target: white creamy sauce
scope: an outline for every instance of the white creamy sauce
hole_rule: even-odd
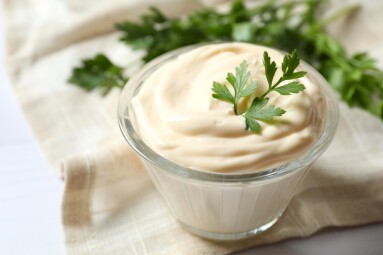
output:
[[[269,104],[273,104],[286,110],[285,114],[268,123],[260,121],[262,132],[257,135],[245,129],[245,117],[234,115],[233,104],[213,98],[211,89],[213,81],[228,84],[226,77],[228,72],[235,73],[235,68],[245,59],[248,63],[252,79],[258,81],[259,85],[255,96],[263,93],[268,89],[262,60],[264,51],[268,51],[271,58],[280,66],[275,77],[279,78],[281,74],[280,65],[284,55],[280,52],[269,48],[243,43],[224,43],[212,45],[202,46],[181,55],[177,58],[164,64],[147,78],[137,95],[133,98],[130,109],[134,126],[143,141],[153,150],[167,159],[183,166],[203,171],[234,173],[254,172],[281,165],[297,157],[306,151],[318,137],[322,129],[323,123],[322,117],[323,97],[318,87],[310,81],[310,74],[297,80],[307,88],[300,93],[287,96],[283,96],[274,91],[269,94],[270,99]],[[239,108],[241,112],[252,97],[241,101]]]

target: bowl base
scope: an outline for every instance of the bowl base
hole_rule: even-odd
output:
[[[189,232],[200,237],[201,237],[214,240],[227,241],[231,241],[249,238],[265,231],[275,224],[279,218],[280,216],[280,215],[274,219],[266,224],[263,225],[255,229],[250,230],[245,232],[233,233],[221,233],[211,232],[195,228],[191,226],[178,221],[183,228]]]

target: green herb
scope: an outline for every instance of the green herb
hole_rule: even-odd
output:
[[[74,69],[71,76],[68,81],[69,82],[77,85],[88,91],[91,91],[97,88],[101,90],[103,95],[106,95],[113,87],[117,87],[122,88],[128,80],[123,74],[123,68],[115,65],[103,54],[97,54],[94,58],[88,59],[84,59],[82,62],[82,66]]]
[[[217,82],[213,82],[213,86],[212,90],[215,94],[211,95],[215,98],[232,102],[234,105],[234,111],[238,116],[238,111],[237,106],[240,99],[247,96],[251,95],[255,90],[257,86],[257,82],[253,81],[247,84],[251,73],[247,71],[248,65],[246,61],[243,61],[236,69],[236,74],[228,73],[226,80],[230,83],[234,90],[234,97],[230,92],[226,85]]]
[[[271,105],[267,107],[264,107],[268,104],[269,98],[255,98],[249,109],[244,115],[246,122],[246,126],[247,130],[248,128],[255,133],[260,133],[261,129],[258,120],[264,121],[273,120],[274,117],[281,116],[286,112],[284,109],[277,107],[276,109],[275,105]]]
[[[254,98],[250,106],[242,115],[245,119],[246,123],[246,127],[255,133],[260,133],[261,129],[258,120],[265,121],[273,120],[274,117],[281,116],[287,111],[274,105],[267,105],[269,100],[267,96],[270,92],[275,91],[282,95],[290,95],[294,93],[298,93],[306,88],[296,80],[304,76],[307,73],[303,71],[294,72],[300,63],[300,59],[296,50],[294,50],[291,55],[285,55],[282,64],[282,76],[274,83],[277,66],[275,62],[271,60],[266,50],[263,55],[263,60],[266,78],[268,83],[268,90],[260,96]],[[232,73],[228,73],[226,79],[233,88],[234,92],[234,96],[230,91],[226,85],[218,82],[213,82],[212,92],[213,97],[224,101],[228,101],[234,103],[234,111],[236,115],[239,115],[237,108],[238,102],[241,98],[249,96],[253,94],[257,87],[257,82],[255,81],[248,82],[250,75],[247,62],[243,61],[236,69],[236,73],[235,77]],[[288,83],[282,83],[290,80],[295,80]]]
[[[303,59],[317,69],[329,82],[333,89],[337,91],[345,102],[352,106],[358,106],[374,114],[383,118],[383,72],[377,68],[375,61],[366,54],[360,53],[349,56],[342,45],[323,31],[323,28],[337,18],[358,10],[358,6],[352,5],[342,8],[326,19],[319,19],[321,0],[306,0],[302,1],[293,1],[281,3],[277,1],[269,1],[255,7],[247,8],[242,1],[234,1],[230,9],[224,13],[209,9],[204,9],[182,18],[170,19],[155,8],[151,8],[148,14],[144,15],[139,23],[129,22],[122,22],[117,24],[117,29],[121,34],[121,41],[135,49],[146,50],[142,62],[147,62],[164,53],[175,49],[179,47],[202,42],[223,41],[240,41],[273,47],[289,52],[296,48]],[[70,81],[85,88],[104,88],[103,83],[95,83],[90,79],[80,79],[81,84],[75,79]],[[99,73],[90,72],[85,68],[77,68],[77,76],[81,76],[81,72],[96,76],[108,76],[101,73],[109,73],[109,68],[99,68]],[[109,85],[119,87],[120,83],[116,82]],[[283,93],[289,87],[278,90]]]

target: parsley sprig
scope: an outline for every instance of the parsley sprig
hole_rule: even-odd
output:
[[[91,91],[95,89],[100,89],[102,94],[104,95],[108,94],[110,90],[114,87],[122,88],[125,84],[127,82],[128,78],[124,76],[123,71],[124,69],[112,63],[105,55],[101,54],[97,54],[94,58],[86,59],[82,60],[82,66],[74,68],[72,75],[69,79],[68,82],[75,84],[79,86],[88,91]]]
[[[263,57],[263,61],[268,87],[267,91],[261,95],[254,98],[246,111],[241,114],[245,119],[246,124],[246,128],[257,134],[261,132],[261,128],[258,121],[269,121],[278,116],[282,116],[286,111],[283,109],[274,105],[268,105],[269,99],[268,95],[273,91],[277,92],[282,95],[289,95],[300,92],[305,89],[304,85],[295,80],[304,76],[307,72],[303,71],[295,71],[300,63],[300,59],[296,50],[293,50],[292,54],[284,56],[282,64],[282,76],[274,83],[277,67],[276,62],[271,60],[267,51],[264,52]],[[233,103],[235,115],[239,115],[238,110],[238,103],[241,98],[252,95],[258,87],[257,81],[248,81],[251,75],[249,71],[247,62],[244,60],[236,69],[235,75],[228,73],[226,79],[232,88],[233,86],[234,96],[225,84],[214,81],[212,89],[213,93],[212,96],[217,99]],[[294,80],[288,83],[283,83],[291,80]]]

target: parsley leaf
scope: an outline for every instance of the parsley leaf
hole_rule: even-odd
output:
[[[248,82],[250,77],[250,72],[247,71],[248,65],[246,61],[242,61],[240,65],[236,69],[236,74],[228,73],[226,79],[233,88],[234,90],[234,97],[227,87],[227,86],[218,82],[213,82],[213,86],[212,91],[215,92],[211,95],[215,98],[231,102],[234,104],[234,111],[238,116],[238,103],[241,98],[251,95],[255,90],[257,86],[257,82],[255,81]]]
[[[264,98],[255,98],[251,105],[251,106],[248,111],[244,114],[244,116],[246,120],[246,124],[247,128],[248,128],[255,133],[260,133],[260,125],[257,120],[267,121],[268,120],[272,120],[273,118],[278,116],[282,116],[286,111],[281,108],[270,105],[266,107],[265,107],[269,100],[269,98],[262,97]]]
[[[276,88],[273,90],[283,95],[290,95],[293,93],[298,93],[306,88],[301,84],[297,82],[291,82],[287,84]]]
[[[229,90],[226,85],[217,82],[213,82],[213,86],[212,91],[215,92],[211,95],[215,98],[234,103],[234,98]]]
[[[272,63],[269,56],[267,52],[265,50],[263,57],[263,61],[265,69],[265,71],[269,87],[270,90],[272,83],[272,82],[275,75],[277,69],[276,64],[274,61]]]
[[[283,59],[282,66],[282,70],[283,74],[277,82],[272,87],[272,81],[277,69],[276,64],[274,61],[270,63],[270,58],[267,52],[265,51],[263,56],[264,60],[265,71],[269,85],[269,90],[272,90],[280,84],[281,82],[289,80],[296,79],[303,77],[307,73],[303,71],[294,72],[300,63],[300,59],[296,50],[294,49],[291,55],[285,55]],[[302,86],[298,86],[294,83],[286,88],[294,88],[290,93],[297,93],[304,89],[303,84]],[[299,87],[301,90],[298,90]]]
[[[295,69],[299,66],[300,62],[297,51],[295,50],[294,50],[291,55],[286,55],[283,60],[282,65],[283,77],[289,77],[294,74]],[[301,78],[303,76],[302,74]]]
[[[295,72],[295,69],[300,65],[300,59],[296,50],[293,50],[292,54],[284,56],[282,63],[282,70],[283,74],[275,84],[272,83],[277,69],[276,63],[273,61],[271,62],[270,58],[266,50],[263,55],[263,61],[265,69],[265,72],[267,79],[269,87],[268,91],[263,95],[266,96],[269,92],[274,91],[278,92],[282,95],[290,95],[294,93],[298,93],[306,88],[303,85],[296,81],[291,82],[282,86],[278,87],[282,82],[290,80],[297,79],[303,77],[306,73],[305,71],[301,71]]]
[[[122,88],[128,80],[123,74],[123,68],[120,67],[112,63],[106,56],[102,54],[97,54],[94,58],[86,59],[82,60],[82,66],[74,68],[71,76],[68,80],[68,82],[79,86],[87,91],[91,91],[97,88],[100,89],[102,94],[105,95],[114,87]]]

